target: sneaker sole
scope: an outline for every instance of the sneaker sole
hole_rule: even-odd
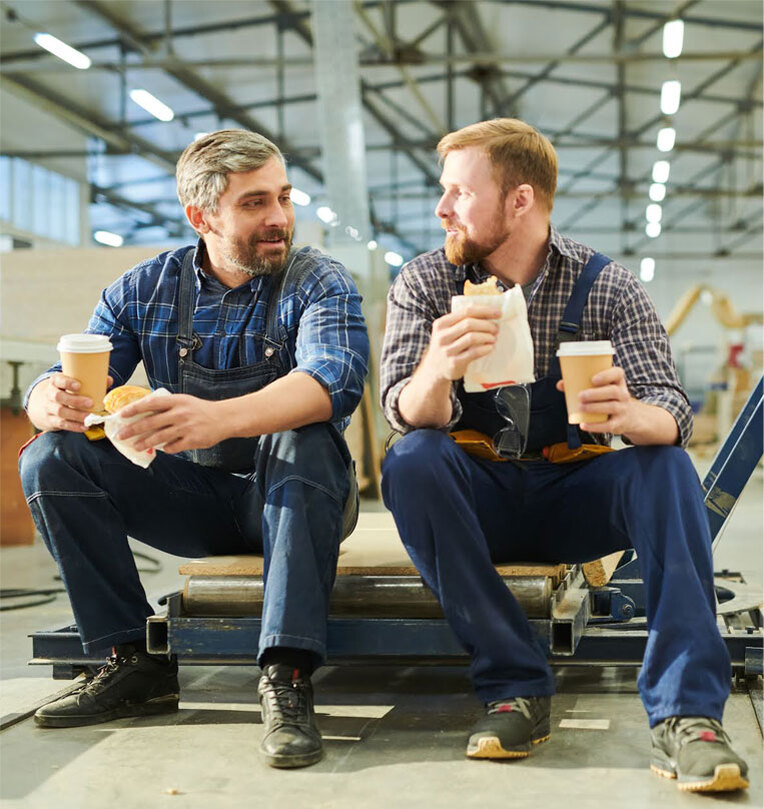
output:
[[[35,713],[34,718],[35,723],[38,727],[53,728],[76,727],[105,723],[116,719],[178,712],[179,695],[171,695],[154,699],[143,703],[122,706],[97,715],[75,716],[58,716]]]
[[[508,750],[502,747],[500,740],[496,737],[484,737],[479,740],[476,747],[467,747],[466,756],[470,758],[483,759],[503,759],[524,758],[529,756],[531,751],[530,748],[523,750]],[[546,741],[550,738],[550,734],[540,738],[532,740],[532,745],[537,745]]]
[[[720,792],[735,791],[749,788],[749,781],[742,776],[738,765],[730,763],[716,766],[713,777],[702,780],[677,780],[677,786],[680,791],[691,792]],[[677,779],[677,773],[662,769],[655,765],[651,765],[651,770],[660,776],[669,779]]]

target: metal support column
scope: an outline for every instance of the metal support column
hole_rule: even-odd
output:
[[[350,0],[334,0],[330,3],[314,0],[312,7],[320,131],[323,156],[324,176],[329,198],[329,206],[337,215],[339,222],[332,230],[332,243],[354,241],[365,245],[369,238],[369,220],[365,157],[365,145],[354,15]]]

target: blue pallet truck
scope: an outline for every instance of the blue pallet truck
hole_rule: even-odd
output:
[[[552,665],[640,666],[648,636],[644,611],[644,585],[640,577],[638,559],[627,551],[606,586],[592,586],[580,565],[569,566],[551,585],[519,580],[507,582],[522,604],[527,597],[529,621],[547,648]],[[337,576],[328,626],[329,663],[387,663],[423,664],[466,663],[467,658],[420,579],[413,575],[382,576]],[[215,602],[214,593],[225,593],[229,583],[215,576],[200,582],[200,587],[172,593],[164,599],[166,613],[150,617],[146,625],[149,651],[176,655],[181,664],[254,664],[260,629],[259,606],[262,602],[262,578],[239,577],[237,598],[224,604]],[[763,378],[759,381],[716,456],[702,484],[715,549],[741,493],[761,458],[764,449]],[[734,678],[744,680],[762,675],[763,622],[761,593],[752,592],[740,575],[726,570],[715,573],[719,629],[731,655]],[[74,625],[32,634],[33,665],[52,665],[54,679],[67,679],[101,665],[103,661],[84,654]]]

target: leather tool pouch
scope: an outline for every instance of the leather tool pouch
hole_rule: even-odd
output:
[[[497,462],[506,462],[508,458],[500,456],[494,448],[495,441],[479,431],[467,429],[451,432],[450,437],[469,455],[485,460]],[[554,444],[543,449],[543,457],[550,462],[559,464],[586,461],[615,450],[611,447],[594,444],[583,444],[580,448],[570,449],[565,442]]]
[[[485,460],[503,462],[507,460],[496,453],[493,445],[493,441],[486,435],[475,430],[466,429],[464,430],[458,430],[450,433],[450,437],[469,455]]]
[[[543,449],[543,454],[546,459],[553,463],[561,464],[589,460],[603,454],[614,451],[614,448],[602,445],[594,444],[582,444],[579,448],[571,449],[566,442],[562,442],[553,444]]]

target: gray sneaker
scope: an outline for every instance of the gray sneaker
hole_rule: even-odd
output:
[[[487,705],[486,714],[474,725],[469,739],[466,753],[467,757],[496,759],[528,757],[533,746],[546,741],[550,735],[550,713],[551,701],[550,697],[518,697],[492,702]]]
[[[675,716],[662,721],[652,729],[652,753],[651,770],[664,777],[677,779],[678,788],[683,791],[698,792],[719,792],[746,789],[749,785],[747,778],[747,763],[732,750],[729,738],[718,721],[707,717]]]

